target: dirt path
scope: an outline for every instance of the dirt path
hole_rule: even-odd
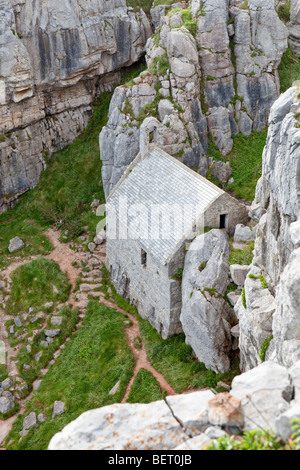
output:
[[[149,371],[155,378],[158,382],[162,389],[167,392],[168,395],[174,395],[177,393],[166,380],[162,374],[161,374],[149,363],[144,343],[142,340],[141,349],[137,349],[134,345],[134,339],[137,337],[141,337],[139,328],[138,321],[135,316],[124,310],[120,308],[112,302],[106,300],[102,300],[101,303],[109,307],[117,310],[121,313],[128,316],[132,323],[132,326],[126,329],[127,336],[129,345],[135,358],[136,362],[134,373],[128,385],[124,396],[121,403],[125,403],[129,395],[132,385],[139,370],[143,368]]]
[[[133,375],[126,389],[122,402],[125,403],[129,395],[133,383],[140,369],[143,368],[150,372],[155,378],[162,389],[169,395],[177,394],[164,377],[152,366],[148,360],[144,343],[142,340],[138,350],[134,345],[134,341],[136,337],[141,337],[138,321],[136,317],[128,312],[120,308],[112,301],[106,300],[103,293],[93,290],[101,284],[102,277],[99,269],[105,261],[105,245],[101,245],[95,253],[89,255],[85,252],[81,251],[77,252],[71,249],[68,244],[59,242],[60,232],[50,228],[45,234],[55,249],[49,254],[44,257],[57,263],[62,271],[67,275],[72,288],[67,303],[71,304],[74,308],[78,307],[81,313],[79,322],[77,326],[78,328],[83,320],[88,302],[91,295],[97,296],[101,304],[114,309],[125,315],[129,318],[132,324],[125,329],[129,346],[134,356],[136,364]],[[5,322],[8,318],[5,314],[0,320],[0,339],[3,338],[7,349],[7,365],[10,376],[17,376],[18,373],[15,362],[10,359],[17,354],[18,348],[11,348],[8,341],[5,337]],[[5,421],[0,421],[0,444],[5,440],[15,420],[19,414],[24,412],[27,401],[31,398],[33,391],[24,399],[19,401],[20,410],[17,414]],[[33,256],[13,263],[4,270],[3,275],[7,281],[11,282],[11,275],[17,268],[40,257],[41,256]],[[90,263],[91,273],[89,274],[81,272],[81,265],[82,261]],[[82,280],[79,288],[79,292],[75,292],[76,281],[82,273]],[[60,350],[54,356],[54,358],[58,357]],[[93,279],[87,277],[93,274]],[[71,340],[68,337],[66,341]],[[64,348],[63,344],[60,349]]]
[[[80,264],[84,257],[82,252],[76,252],[70,248],[68,244],[59,242],[60,232],[56,231],[50,228],[45,234],[48,238],[51,243],[54,247],[54,250],[48,255],[44,258],[55,261],[59,266],[62,272],[66,273],[68,277],[70,283],[72,287],[69,300],[73,305],[72,299],[72,294],[74,290],[76,283],[76,279],[79,277],[80,269],[75,267],[72,263],[76,263]]]

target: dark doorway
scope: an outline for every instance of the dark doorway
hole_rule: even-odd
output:
[[[222,229],[223,229],[227,228],[227,220],[228,216],[227,214],[224,214],[220,215],[220,224],[219,228]]]
[[[145,252],[142,248],[141,250],[141,263],[145,268],[147,265],[147,255],[146,250]]]

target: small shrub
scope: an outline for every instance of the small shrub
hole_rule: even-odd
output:
[[[245,309],[247,308],[246,301],[245,292],[245,288],[243,287],[241,295],[242,301],[242,303]]]
[[[177,273],[174,275],[174,279],[179,280],[181,280],[183,275],[183,269],[179,268]]]
[[[266,353],[270,344],[271,340],[273,339],[273,335],[262,343],[259,355],[259,359],[260,358],[263,363],[265,360]]]
[[[268,284],[267,282],[262,275],[259,275],[258,278],[260,279],[261,283],[261,285],[262,287],[267,289],[268,288]]]
[[[200,268],[198,268],[201,273],[206,267],[207,265],[207,262],[202,262],[199,267]]]
[[[290,16],[291,2],[289,1],[284,4],[281,4],[278,8],[277,12],[281,20],[285,23],[289,22],[290,20]]]

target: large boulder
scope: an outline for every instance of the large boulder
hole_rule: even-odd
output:
[[[289,264],[286,267],[281,277],[279,285],[276,294],[276,309],[273,322],[273,332],[277,356],[278,360],[287,367],[291,367],[296,362],[300,359],[300,336],[299,338],[300,325],[300,247],[292,253]]]
[[[209,391],[200,391],[195,393],[180,396],[168,397],[168,405],[164,400],[146,404],[116,404],[85,412],[78,418],[53,437],[49,445],[49,450],[153,450],[174,449],[190,437],[199,434],[202,425],[208,426],[206,410],[208,401],[213,397],[213,393]]]
[[[254,241],[255,239],[255,232],[250,229],[251,228],[242,224],[238,224],[236,227],[234,235],[234,241],[237,242],[243,242]]]
[[[10,240],[9,246],[8,249],[10,253],[13,253],[20,250],[24,248],[25,245],[23,241],[20,237],[14,237],[14,238]]]
[[[264,363],[245,373],[239,376],[235,377],[232,383],[231,395],[241,400],[244,414],[244,429],[251,430],[261,428],[267,428],[276,431],[276,418],[289,408],[293,391],[290,377],[288,371],[284,367],[272,362],[264,362]]]
[[[5,415],[6,414],[13,410],[15,408],[15,404],[14,400],[12,396],[1,396],[0,399],[0,413]]]
[[[235,305],[234,309],[239,320],[239,326],[240,330],[239,343],[241,364],[241,368],[244,372],[261,363],[260,355],[262,344],[272,336],[272,327],[273,317],[275,310],[275,301],[274,297],[264,283],[261,272],[258,268],[252,267],[250,273],[246,278],[244,288],[244,293]]]
[[[227,235],[223,231],[215,229],[205,234],[198,236],[192,243],[186,255],[182,280],[182,310],[180,318],[185,335],[187,344],[191,345],[199,361],[204,362],[206,367],[217,372],[224,372],[229,369],[230,363],[228,355],[231,348],[231,339],[229,319],[229,307],[224,297],[229,281],[229,271],[228,262],[230,249]]]
[[[289,33],[289,44],[291,48],[293,53],[296,57],[300,57],[300,5],[298,0],[291,0],[290,5],[290,21],[287,26]]]

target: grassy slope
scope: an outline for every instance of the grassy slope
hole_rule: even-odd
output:
[[[53,248],[42,232],[52,224],[60,226],[69,231],[69,240],[80,234],[84,226],[88,226],[89,230],[94,232],[99,219],[90,208],[90,204],[95,197],[104,203],[104,193],[101,180],[101,163],[99,153],[99,134],[103,126],[107,124],[108,111],[112,93],[104,92],[96,102],[94,106],[94,114],[87,127],[74,143],[55,153],[48,162],[47,170],[42,173],[39,184],[33,191],[29,191],[19,199],[17,206],[13,209],[0,216],[0,269],[8,264],[8,250],[9,240],[15,236],[20,236],[26,243],[25,248],[9,258],[13,259],[16,256],[47,254]],[[145,69],[145,62],[141,61],[123,73],[122,83],[126,83]]]
[[[37,430],[33,430],[17,446],[18,434],[22,427],[22,416],[19,417],[10,436],[15,442],[14,448],[38,449],[46,447],[51,436],[87,409],[104,405],[121,399],[133,368],[133,359],[124,341],[123,319],[120,314],[92,302],[83,326],[66,347],[27,406],[26,414],[33,410],[43,412],[50,416],[53,402],[59,398],[67,403],[67,413],[51,421],[41,424]],[[106,122],[109,103],[111,95],[104,93],[96,104],[94,117],[87,128],[74,144],[57,153],[52,159],[37,188],[23,196],[16,208],[0,217],[1,230],[0,239],[0,266],[6,262],[8,240],[18,234],[28,243],[22,254],[45,254],[52,247],[42,234],[42,230],[54,221],[62,216],[66,226],[70,225],[75,234],[86,223],[92,230],[96,222],[95,217],[89,210],[89,204],[94,197],[104,200],[100,177],[98,138],[99,131]],[[163,341],[146,321],[140,319],[141,331],[151,362],[179,392],[191,387],[216,386],[216,381],[229,379],[238,372],[237,368],[224,376],[218,377],[193,359],[191,349],[185,344],[183,335]],[[235,138],[233,153],[229,156],[234,172],[235,183],[232,187],[240,197],[252,200],[256,180],[259,176],[261,153],[265,140],[266,130],[247,138],[239,135]],[[294,59],[288,50],[279,69],[283,92],[298,75],[300,68],[299,61]],[[114,398],[108,397],[107,392],[116,382],[121,373],[123,378],[119,390]],[[144,383],[151,382],[149,377],[143,377],[141,372],[138,381]],[[118,303],[124,308],[126,303],[123,299],[118,299]],[[214,156],[216,150],[212,148],[209,155]],[[133,311],[134,307],[126,307]],[[146,389],[142,399],[146,397]]]
[[[260,178],[262,169],[262,155],[267,136],[267,129],[264,129],[259,132],[253,132],[250,136],[246,136],[239,134],[233,138],[234,143],[233,150],[224,158],[214,144],[210,143],[208,155],[216,160],[229,161],[233,172],[234,183],[227,187],[228,189],[234,192],[237,197],[251,201],[255,198],[255,189],[257,181]]]
[[[14,440],[8,449],[20,449],[33,450],[46,449],[52,436],[85,411],[121,401],[134,367],[134,359],[128,346],[125,331],[124,316],[118,312],[91,301],[88,306],[85,318],[79,330],[66,345],[61,354],[49,371],[38,389],[27,403],[25,414],[18,417],[6,442]],[[46,414],[48,418],[46,422],[31,430],[27,436],[19,443],[19,433],[22,429],[23,418],[32,411]],[[54,400],[62,400],[66,405],[66,413],[52,420],[51,417]],[[120,379],[120,385],[115,395],[109,395],[109,392]]]
[[[183,334],[163,340],[147,321],[140,318],[139,322],[141,334],[145,344],[149,360],[156,369],[163,374],[178,394],[189,389],[201,389],[207,387],[217,388],[217,382],[221,380],[230,383],[235,375],[239,374],[238,364],[235,362],[232,367],[231,371],[225,374],[216,374],[212,371],[206,369],[204,364],[198,362],[193,356],[191,347],[185,344],[185,338]]]
[[[127,400],[128,403],[148,403],[159,400],[163,399],[164,395],[162,389],[157,381],[150,372],[144,369],[140,369],[132,385],[130,393]]]
[[[61,271],[57,263],[51,260],[40,258],[19,267],[12,275],[12,286],[9,300],[6,306],[7,314],[13,314],[26,313],[30,308],[41,309],[46,302],[62,303],[66,302],[69,296],[71,286],[68,281],[67,275]],[[53,286],[55,286],[58,292],[53,291]]]
[[[108,110],[111,94],[103,93],[95,106],[95,113],[87,128],[75,142],[61,151],[55,154],[49,162],[47,170],[42,174],[38,186],[24,195],[14,209],[7,212],[0,217],[0,269],[7,261],[9,239],[18,235],[26,242],[26,248],[16,253],[16,256],[31,254],[47,254],[51,249],[51,245],[42,233],[51,223],[57,223],[61,218],[65,223],[65,228],[69,230],[71,234],[78,234],[84,225],[88,225],[90,230],[94,229],[98,218],[88,209],[93,198],[97,198],[104,202],[104,195],[101,180],[101,169],[99,155],[98,137],[102,126],[106,124]]]
[[[291,87],[294,81],[300,80],[300,59],[296,58],[293,54],[290,48],[284,53],[280,66],[278,70],[280,79],[280,89],[281,93],[285,92],[289,88]]]
[[[230,383],[234,376],[239,373],[238,365],[235,361],[229,374],[217,375],[213,372],[208,370],[194,358],[191,347],[185,344],[185,336],[182,334],[164,341],[148,321],[142,319],[134,306],[130,305],[128,301],[119,296],[110,281],[107,269],[103,266],[102,270],[103,282],[103,291],[109,299],[108,290],[110,290],[113,300],[119,307],[131,313],[136,315],[139,321],[140,332],[146,348],[149,361],[167,380],[172,386],[176,392],[180,393],[189,389],[211,387],[216,387],[219,380]]]

